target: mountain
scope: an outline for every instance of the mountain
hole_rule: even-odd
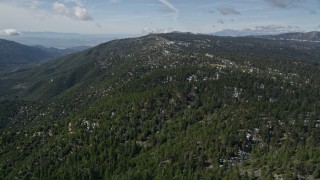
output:
[[[41,46],[32,46],[34,47],[24,45],[11,41],[0,39],[0,73],[6,73],[19,70],[20,69],[31,67],[53,59],[57,58],[76,52],[84,50],[90,47],[82,46],[66,49],[48,48]]]
[[[274,29],[270,29],[266,28],[268,29],[244,29],[240,30],[228,29],[224,29],[224,30],[213,33],[211,33],[211,35],[220,36],[229,36],[234,37],[249,36],[253,36],[274,35],[279,34],[279,32],[277,31],[272,30]]]
[[[26,46],[12,41],[8,41],[6,40],[0,39],[0,71],[6,70],[8,69],[10,70],[18,68],[21,66],[26,66],[32,64],[37,64],[50,58],[50,53],[44,51],[38,48]]]
[[[270,179],[275,178],[294,179],[320,178],[319,139],[320,116],[318,99],[320,79],[318,75],[320,68],[318,44],[307,42],[273,40],[250,37],[218,37],[207,35],[175,32],[166,34],[153,34],[141,37],[110,41],[92,48],[48,62],[34,68],[4,75],[0,79],[0,179],[166,179]]]
[[[218,36],[229,36],[233,37],[252,36],[258,38],[270,39],[275,40],[286,40],[305,41],[316,42],[320,42],[320,32],[315,31],[309,32],[303,33],[305,32],[295,32],[281,33],[277,31],[276,32],[256,29],[254,30],[250,29],[236,30],[230,29],[227,29],[213,33],[209,34],[211,35]]]
[[[270,39],[279,40],[286,40],[303,41],[316,42],[320,42],[320,32],[314,31],[313,32],[301,33],[302,32],[286,33],[277,35],[273,35],[259,36],[258,37]]]
[[[211,35],[220,36],[228,36],[235,37],[244,36],[248,36],[252,35],[252,31],[248,29],[249,30],[236,30],[230,29],[227,29],[213,33],[211,33]]]

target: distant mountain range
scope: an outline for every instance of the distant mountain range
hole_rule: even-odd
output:
[[[0,73],[5,73],[15,71],[24,68],[36,65],[44,62],[70,54],[76,52],[87,49],[90,47],[84,46],[66,49],[48,48],[41,46],[28,46],[18,43],[11,41],[0,39]]]
[[[313,32],[301,33],[302,32],[287,33],[276,35],[269,35],[257,36],[257,37],[269,39],[278,40],[287,40],[302,41],[319,42],[320,42],[320,32],[314,31]]]
[[[251,30],[236,30],[230,29],[227,29],[213,33],[210,33],[210,35],[219,36],[227,36],[236,37],[243,36],[258,35],[262,35],[259,33],[254,33],[253,35]]]
[[[1,36],[0,34],[0,39],[4,39],[14,41],[23,44],[31,46],[37,45],[41,45],[45,47],[51,47],[64,49],[66,48],[70,48],[78,46],[95,46],[104,42],[116,39],[128,37],[134,35],[118,34],[100,34],[96,35],[92,34],[84,34],[68,33],[46,32],[23,32],[18,36]]]
[[[211,35],[220,36],[229,36],[233,37],[246,36],[252,36],[260,38],[270,39],[277,40],[292,40],[305,41],[309,41],[320,42],[320,32],[316,31],[308,32],[294,32],[282,33],[268,32],[264,32],[254,31],[249,29],[241,30],[237,30],[228,29],[214,33],[211,33]]]
[[[224,30],[213,33],[209,33],[212,35],[219,36],[229,36],[234,37],[247,36],[251,36],[268,35],[275,35],[280,33],[281,32],[271,31],[263,31],[248,29],[239,30],[229,29],[224,29]]]

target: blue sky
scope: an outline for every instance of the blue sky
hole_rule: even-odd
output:
[[[197,33],[211,33],[227,29],[269,32],[310,31],[320,31],[320,0],[55,0],[0,0],[0,34],[17,35],[24,31],[39,32],[55,32],[72,33],[95,34],[144,34],[152,32],[158,33],[174,31],[185,31]]]

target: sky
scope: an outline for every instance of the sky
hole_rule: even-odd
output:
[[[199,33],[213,33],[227,29],[266,32],[295,32],[320,31],[320,0],[0,0],[0,35],[18,36],[24,32],[52,32],[69,33],[92,34],[137,34],[162,33],[176,31]]]

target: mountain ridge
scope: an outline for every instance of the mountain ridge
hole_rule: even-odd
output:
[[[316,31],[311,31],[313,32],[308,32],[304,33],[298,32],[285,33],[277,35],[269,36],[270,35],[258,36],[258,37],[270,39],[277,40],[286,40],[303,41],[316,42],[320,42],[320,32]]]
[[[304,41],[308,41],[319,42],[320,40],[320,33],[319,31],[301,32],[274,32],[270,33],[262,32],[256,32],[252,30],[248,29],[244,30],[237,30],[228,29],[214,33],[210,33],[210,35],[221,36],[241,37],[251,36],[253,37],[269,39],[278,40],[289,40]]]

